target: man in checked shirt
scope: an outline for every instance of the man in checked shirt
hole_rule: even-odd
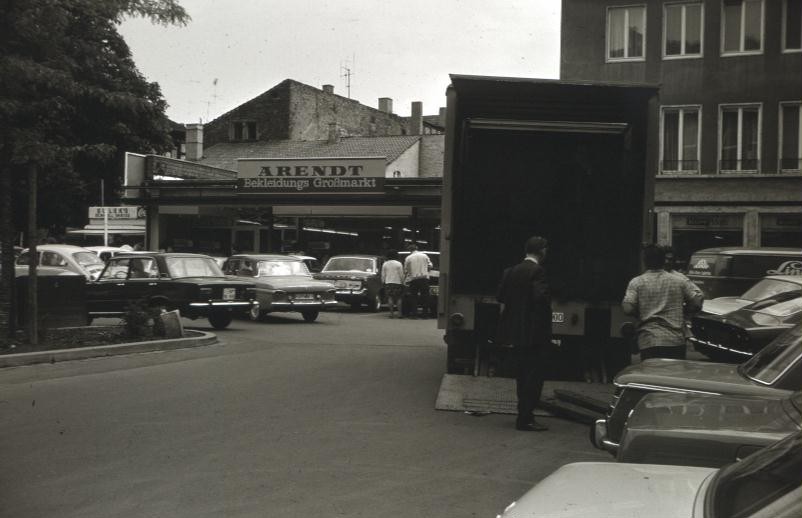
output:
[[[684,359],[686,355],[686,346],[684,330],[684,312],[692,313],[701,309],[703,298],[700,290],[688,280],[668,272],[664,269],[665,261],[665,250],[657,245],[646,245],[643,250],[643,261],[647,271],[630,281],[622,304],[623,312],[638,319],[637,338],[641,360],[652,358],[667,358]]]

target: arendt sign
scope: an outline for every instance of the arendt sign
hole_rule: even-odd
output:
[[[251,193],[333,193],[378,192],[382,190],[385,174],[386,160],[382,157],[370,157],[366,158],[315,158],[293,159],[238,159],[237,192],[242,194]]]

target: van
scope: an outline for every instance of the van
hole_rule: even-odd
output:
[[[720,247],[700,250],[694,253],[689,261],[687,277],[695,283],[703,292],[706,299],[741,295],[758,280],[768,275],[802,275],[802,249],[777,248]]]

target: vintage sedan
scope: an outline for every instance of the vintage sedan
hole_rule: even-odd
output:
[[[725,315],[700,315],[692,318],[690,341],[696,350],[716,361],[739,363],[746,360],[784,331],[802,322],[802,290],[780,292],[767,299],[761,300]]]
[[[802,432],[789,436],[743,459],[719,469],[690,466],[589,462],[566,464],[544,479],[505,509],[500,518],[647,518],[796,518],[802,515]]]
[[[88,283],[86,296],[89,317],[121,316],[132,302],[145,301],[152,307],[180,311],[181,316],[193,319],[208,318],[210,324],[216,329],[226,328],[237,314],[248,315],[258,303],[255,299],[254,283],[225,276],[211,257],[197,254],[181,253],[138,252],[130,254],[121,254],[111,258],[96,281]]]
[[[60,269],[83,275],[89,280],[97,279],[105,264],[96,254],[89,250],[78,246],[61,244],[52,244],[48,245],[40,245],[36,247],[38,258],[38,266]],[[15,261],[17,266],[27,266],[29,261],[29,249],[24,249]]]
[[[270,312],[299,312],[307,323],[316,320],[320,311],[337,305],[334,285],[328,282],[315,280],[301,259],[283,255],[241,254],[230,257],[224,267],[224,272],[245,279],[255,284],[256,296],[259,305],[251,309],[250,318],[257,321]]]
[[[350,304],[353,309],[357,309],[362,305],[367,305],[370,310],[375,312],[380,310],[384,299],[381,277],[382,257],[373,255],[358,255],[339,255],[331,257],[326,263],[320,273],[315,275],[316,279],[333,283],[336,289],[335,297],[337,301]]]
[[[591,442],[597,447],[617,454],[626,422],[636,404],[647,394],[656,392],[685,394],[701,396],[710,395],[751,396],[771,398],[782,398],[802,389],[802,325],[798,325],[784,333],[746,362],[739,365],[698,361],[663,359],[650,359],[622,370],[615,378],[616,393],[605,418],[597,420],[591,429]]]
[[[802,275],[771,275],[759,280],[745,292],[738,296],[720,297],[703,301],[702,314],[721,315],[727,314],[759,301],[769,300],[779,295],[790,292],[802,293]]]
[[[742,459],[752,453],[802,429],[802,391],[797,391],[792,396],[782,399],[742,396],[699,396],[687,394],[658,393],[648,394],[637,404],[627,420],[617,455],[619,462],[719,467]]]

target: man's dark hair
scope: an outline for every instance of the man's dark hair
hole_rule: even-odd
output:
[[[387,255],[388,260],[397,260],[398,258],[398,253],[395,249],[391,249],[389,250],[388,250],[386,255]]]
[[[662,269],[665,263],[665,249],[655,244],[649,244],[643,247],[643,261],[646,268],[651,270]]]
[[[418,248],[416,244],[414,243],[412,243],[408,245],[408,251],[413,252],[417,250]]]
[[[525,244],[525,253],[535,255],[542,255],[543,250],[548,247],[548,243],[545,238],[538,236],[533,236],[528,239]]]

